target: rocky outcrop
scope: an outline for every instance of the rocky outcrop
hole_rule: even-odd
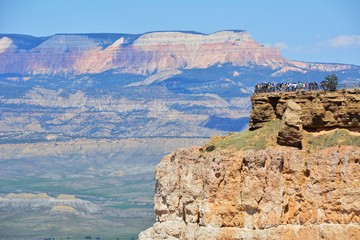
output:
[[[282,119],[284,112],[286,103],[291,100],[298,104],[301,108],[301,119],[303,128],[309,131],[316,131],[325,129],[342,128],[350,129],[355,131],[359,131],[360,125],[360,92],[357,88],[350,90],[342,90],[331,92],[324,91],[308,92],[272,93],[258,94],[254,94],[251,99],[252,103],[252,110],[250,116],[250,129],[256,129],[262,127],[265,123],[275,119]]]
[[[358,146],[336,146],[313,152],[286,147],[279,146],[257,151],[252,150],[242,151],[226,149],[207,152],[200,148],[180,149],[165,157],[156,169],[156,185],[155,202],[156,222],[153,227],[139,234],[140,239],[291,239],[359,239],[360,233],[360,150]]]
[[[281,145],[290,146],[301,148],[302,144],[301,142],[302,138],[302,130],[301,113],[301,109],[300,105],[297,104],[292,100],[287,101],[287,102],[284,107],[285,107],[284,113],[282,117],[280,128],[278,134],[277,143]]]

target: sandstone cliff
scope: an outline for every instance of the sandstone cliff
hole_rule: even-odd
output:
[[[329,92],[325,91],[294,92],[263,94],[254,94],[251,99],[252,103],[252,110],[250,116],[250,128],[254,130],[261,127],[268,122],[277,119],[282,119],[281,126],[278,133],[277,142],[282,145],[301,148],[302,144],[303,128],[310,131],[330,130],[336,128],[343,128],[359,132],[360,130],[360,91],[357,89],[345,90]]]
[[[341,90],[332,92],[322,91],[311,91],[299,93],[295,92],[255,94],[251,97],[252,105],[252,109],[250,119],[250,128],[255,129],[262,127],[264,123],[276,119],[281,119],[284,113],[286,103],[291,99],[301,107],[301,119],[303,127],[308,130],[313,131],[335,128],[346,128],[358,131],[360,126],[360,93],[359,89],[352,89],[350,90]]]
[[[247,131],[221,138],[213,138],[206,146],[177,150],[163,159],[156,169],[156,187],[155,200],[156,223],[149,229],[139,235],[140,239],[298,239],[360,239],[360,134],[346,129],[339,129],[326,132],[304,132],[303,149],[276,145],[277,131],[281,128],[279,121],[270,121],[256,131]]]

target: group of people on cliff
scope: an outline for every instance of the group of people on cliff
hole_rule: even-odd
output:
[[[318,82],[307,82],[309,83],[299,81],[298,83],[293,82],[281,83],[277,83],[277,84],[273,82],[261,83],[256,84],[254,92],[257,93],[261,93],[282,92],[293,92],[305,90],[310,91],[314,91],[319,90],[319,86],[320,86],[322,90],[329,90],[329,83],[325,80],[319,83],[318,85]]]

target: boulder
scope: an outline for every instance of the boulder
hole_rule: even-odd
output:
[[[288,100],[286,104],[285,105],[284,114],[283,114],[277,140],[278,144],[286,146],[291,146],[299,148],[303,147],[302,146],[301,142],[303,134],[302,132],[303,130],[301,118],[301,109],[300,105],[296,103],[292,100]]]

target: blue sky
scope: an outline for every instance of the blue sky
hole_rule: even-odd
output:
[[[229,29],[247,30],[255,40],[265,45],[279,46],[284,57],[295,60],[315,62],[346,63],[360,65],[360,0],[354,0],[225,0],[129,0],[125,1],[117,0],[0,0],[0,33],[19,33],[37,36],[46,36],[58,33],[99,33],[106,32],[129,33],[141,33],[160,30],[188,30],[208,33]]]

